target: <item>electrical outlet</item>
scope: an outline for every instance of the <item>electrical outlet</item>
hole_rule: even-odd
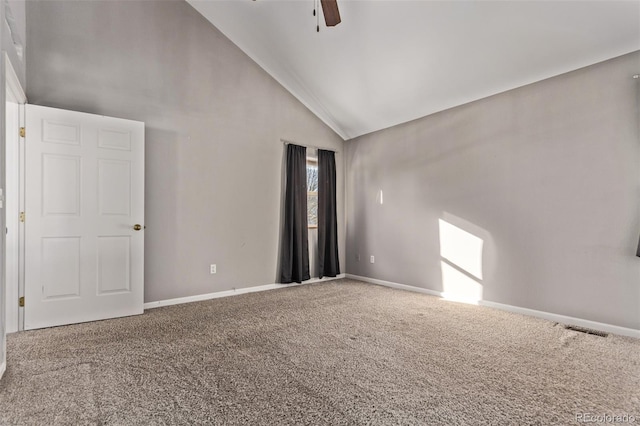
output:
[[[373,263],[371,264],[375,263],[375,258],[372,254],[370,257],[370,263]]]
[[[216,274],[217,270],[216,264],[211,264],[210,267],[210,274]]]

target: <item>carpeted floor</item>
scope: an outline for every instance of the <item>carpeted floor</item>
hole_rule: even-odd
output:
[[[306,424],[321,425],[362,424],[525,425],[575,424],[577,413],[634,415],[640,423],[640,340],[610,335],[606,338],[570,331],[554,323],[486,308],[448,302],[433,297],[346,280],[341,280],[151,310],[140,316],[8,335],[8,369],[0,384],[0,424],[94,424],[98,425],[175,424]]]

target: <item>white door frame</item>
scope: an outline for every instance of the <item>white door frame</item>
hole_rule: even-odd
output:
[[[21,144],[18,132],[19,128],[24,126],[24,105],[27,101],[26,96],[9,58],[5,51],[4,56],[6,83],[6,102],[18,103],[19,107],[19,122],[17,126],[7,123],[7,129],[11,129],[11,133],[7,135],[6,142],[6,225],[9,231],[6,237],[6,329],[7,333],[23,330],[23,309],[18,308],[18,298],[24,295],[24,243],[24,224],[19,221],[20,211],[24,211],[24,144]]]

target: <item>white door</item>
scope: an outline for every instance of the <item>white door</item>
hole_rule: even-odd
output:
[[[25,269],[25,286],[24,329],[32,329],[143,313],[144,201],[144,123],[26,104]]]

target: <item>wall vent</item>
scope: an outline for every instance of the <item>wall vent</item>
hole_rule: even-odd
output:
[[[579,332],[587,334],[595,335],[601,337],[607,337],[608,333],[583,327],[571,325],[565,325],[564,328],[570,330]]]

